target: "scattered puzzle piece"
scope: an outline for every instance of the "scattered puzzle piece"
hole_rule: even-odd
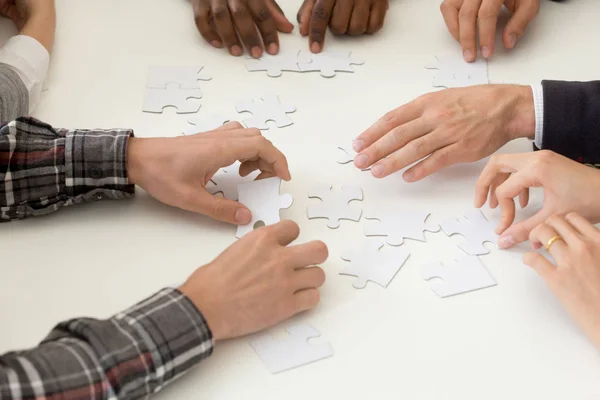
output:
[[[461,255],[454,260],[449,264],[435,263],[427,264],[421,267],[421,275],[424,280],[429,280],[435,278],[441,279],[441,281],[434,281],[430,282],[430,287],[432,291],[442,298],[489,287],[497,285],[497,283],[481,262],[477,256]]]
[[[449,236],[456,234],[460,234],[466,239],[466,243],[462,243],[458,246],[468,254],[475,256],[488,254],[489,250],[483,246],[483,243],[489,242],[496,245],[499,237],[495,232],[495,227],[493,223],[487,220],[481,211],[477,210],[471,210],[464,215],[464,219],[452,219],[442,222],[441,227],[444,232]]]
[[[338,146],[338,155],[337,162],[340,164],[347,164],[353,162],[355,157],[357,153],[349,146]],[[367,171],[371,169],[371,167],[367,167],[369,168],[362,169],[362,171]]]
[[[269,77],[278,77],[282,75],[282,71],[301,72],[297,62],[303,57],[299,55],[299,51],[294,52],[281,52],[276,55],[271,55],[266,53],[258,59],[248,56],[246,58],[251,60],[246,65],[247,70],[251,72],[260,71],[266,71]],[[310,59],[309,57],[306,61],[307,63]]]
[[[186,129],[183,133],[185,135],[189,135],[193,134],[206,132],[214,130],[220,127],[231,120],[227,118],[219,115],[212,115],[209,117],[205,117],[195,118],[188,120],[188,123],[193,126]]]
[[[241,164],[238,160],[236,162],[227,167],[221,169],[215,173],[207,185],[207,189],[211,194],[222,193],[224,198],[238,201],[238,185],[242,183],[253,181],[260,173],[260,171],[254,171],[247,176],[243,177],[239,175],[239,168]]]
[[[177,84],[180,89],[199,89],[200,87],[198,83],[199,80],[208,81],[213,78],[209,75],[201,73],[203,66],[154,66],[149,69],[146,86],[147,88],[166,89],[168,84]]]
[[[340,191],[333,191],[333,185],[322,185],[315,188],[309,192],[309,198],[318,198],[322,200],[321,204],[310,205],[307,209],[307,215],[309,219],[320,218],[328,218],[328,228],[338,228],[340,220],[345,219],[346,220],[359,221],[363,210],[350,207],[349,202],[355,200],[363,200],[363,194],[361,188],[354,186],[343,186]]]
[[[410,253],[402,248],[392,248],[384,252],[380,251],[384,244],[382,240],[372,240],[366,242],[362,250],[347,250],[340,258],[351,263],[344,268],[340,275],[348,275],[358,277],[353,285],[357,289],[361,289],[366,287],[368,281],[373,282],[385,288],[386,288],[409,257]]]
[[[333,356],[333,349],[329,343],[321,344],[311,344],[307,341],[312,338],[316,338],[321,336],[320,332],[307,323],[290,327],[287,330],[289,337],[283,340],[279,340],[275,339],[268,334],[261,334],[258,338],[251,341],[250,344],[266,366],[270,372],[274,374],[324,359]]]
[[[487,61],[482,58],[478,58],[475,62],[471,63],[465,62],[461,52],[460,54],[436,56],[436,62],[427,65],[425,68],[438,70],[433,80],[433,86],[449,88],[462,87],[484,84],[489,84],[487,66]]]
[[[310,62],[301,61],[297,62],[299,67],[302,72],[319,71],[323,77],[331,78],[335,76],[336,72],[347,72],[352,73],[354,72],[351,65],[360,65],[364,64],[364,61],[352,57],[352,52],[324,52],[317,54],[313,54],[301,51],[299,56],[310,59]]]
[[[394,246],[398,246],[403,244],[405,238],[425,242],[424,232],[438,232],[441,227],[425,223],[430,214],[426,212],[414,211],[407,211],[396,208],[393,209],[380,210],[374,210],[365,214],[365,218],[371,221],[366,221],[364,227],[364,232],[366,236],[387,236],[387,243]]]
[[[238,185],[238,196],[241,203],[248,207],[252,214],[252,219],[250,223],[246,225],[238,225],[236,237],[240,238],[253,230],[256,223],[261,221],[266,225],[274,224],[280,221],[279,211],[290,207],[294,201],[290,194],[279,195],[281,179],[277,177],[269,178],[243,183]]]
[[[192,99],[200,99],[202,96],[200,89],[193,89],[183,90],[170,88],[168,89],[156,89],[146,88],[143,106],[143,111],[153,113],[162,113],[164,108],[171,106],[176,108],[178,114],[185,113],[196,113],[200,108],[200,104],[194,103],[187,100]]]
[[[243,120],[244,124],[249,128],[257,128],[263,130],[269,129],[267,122],[271,121],[275,122],[276,126],[280,128],[293,124],[293,122],[287,114],[296,111],[295,106],[281,104],[277,96],[273,95],[268,95],[251,101],[239,102],[236,106],[236,110],[239,112],[249,112],[253,114],[253,117]]]

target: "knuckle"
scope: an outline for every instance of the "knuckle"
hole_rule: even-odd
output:
[[[464,6],[459,10],[459,18],[464,19],[472,19],[476,17],[477,12],[474,8],[470,7]]]
[[[249,13],[247,9],[245,7],[233,6],[231,9],[231,13],[234,19],[244,19],[248,17]]]
[[[330,29],[333,34],[338,35],[342,35],[346,34],[346,27],[342,24],[335,22],[337,23],[334,23],[330,24]]]
[[[314,242],[315,250],[315,252],[319,255],[320,262],[323,262],[328,258],[329,254],[327,245],[323,242],[319,240]]]
[[[229,15],[228,9],[226,7],[222,6],[218,6],[214,8],[213,12],[213,16],[214,20],[219,21],[223,21],[227,19]]]
[[[486,6],[482,6],[484,7],[481,7],[478,13],[478,18],[481,19],[492,19],[497,17],[497,16],[496,12],[491,8]]]
[[[366,30],[366,26],[363,23],[359,22],[358,23],[354,22],[349,25],[348,33],[353,36],[356,36],[364,34]]]
[[[329,13],[327,9],[320,5],[318,5],[314,8],[313,13],[313,18],[317,20],[324,21],[328,21],[329,19]]]
[[[266,22],[271,20],[272,19],[272,15],[270,11],[268,9],[264,8],[258,11],[256,17],[257,21],[262,22]]]
[[[226,208],[223,202],[219,201],[218,202],[214,202],[211,206],[211,215],[218,217],[223,216],[226,212]]]
[[[547,224],[551,225],[555,224],[560,221],[560,217],[556,214],[552,214],[554,215],[549,216],[546,221]]]

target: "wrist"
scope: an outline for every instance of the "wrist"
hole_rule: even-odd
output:
[[[509,140],[521,138],[526,138],[533,139],[535,136],[536,123],[534,102],[532,90],[530,86],[519,85],[515,85],[510,87],[511,92],[510,103],[512,106],[512,116],[508,125],[508,130]]]
[[[142,154],[144,145],[143,143],[143,139],[132,137],[130,137],[128,141],[127,148],[127,159],[126,163],[128,180],[130,184],[140,185],[141,176],[143,169],[143,158]]]
[[[216,307],[211,300],[210,288],[204,288],[192,287],[186,282],[177,289],[186,296],[194,305],[198,311],[204,318],[213,338],[213,343],[224,339],[226,335],[224,333],[225,330],[222,322],[219,317],[219,313],[215,311]],[[195,275],[201,273],[202,267],[193,274]],[[200,279],[196,279],[197,281],[201,281]]]

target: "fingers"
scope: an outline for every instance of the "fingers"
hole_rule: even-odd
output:
[[[319,267],[305,267],[296,270],[294,274],[293,282],[295,289],[296,287],[295,293],[303,290],[321,287],[325,282],[326,278],[324,271]]]
[[[501,233],[509,227],[513,223],[516,213],[514,198],[521,195],[522,192],[529,189],[529,188],[537,185],[535,179],[535,171],[526,167],[522,170],[517,172],[508,178],[505,182],[498,186],[495,192],[501,209],[501,220],[496,233]]]
[[[576,213],[569,213],[565,218],[573,227],[579,231],[581,235],[588,237],[596,237],[599,233],[598,229],[592,224],[588,220]]]
[[[530,1],[528,2],[519,2],[503,33],[503,40],[504,46],[508,49],[514,48],[519,39],[523,36],[528,25],[537,15],[539,11],[539,1]]]
[[[237,33],[234,27],[228,5],[226,0],[212,0],[211,5],[213,21],[217,31],[221,37],[225,45],[228,49],[231,55],[237,56],[241,56],[243,52],[240,42],[239,42]]]
[[[309,27],[309,40],[311,52],[318,53],[323,49],[326,31],[329,24],[335,0],[317,0],[312,10]]]
[[[203,38],[214,47],[221,48],[223,44],[219,35],[214,28],[211,22],[211,9],[210,4],[202,0],[194,0],[192,3],[195,21],[197,28]]]
[[[294,269],[321,264],[327,260],[328,256],[328,247],[321,241],[312,241],[301,245],[290,246],[285,249],[288,259],[292,260],[290,264]],[[298,289],[310,287],[311,286],[305,286],[303,287],[299,287]]]
[[[526,154],[513,154],[511,155],[494,155],[486,165],[479,178],[476,184],[475,205],[476,208],[481,208],[486,202],[490,188],[499,173],[513,173],[525,166],[530,155]]]
[[[245,129],[243,125],[237,121],[231,121],[213,130],[216,131],[225,131],[241,129]]]
[[[458,145],[450,145],[436,150],[428,157],[406,171],[403,175],[403,179],[407,182],[415,182],[435,173],[440,170],[456,163],[459,159],[457,155],[460,150]]]
[[[487,59],[493,54],[495,41],[497,20],[501,10],[503,2],[502,0],[483,0],[478,14],[479,36],[480,47],[482,56]]]
[[[505,230],[500,236],[498,244],[500,249],[506,249],[528,240],[530,232],[537,226],[545,221],[551,213],[545,209],[542,209],[532,217],[517,223]]]
[[[262,164],[258,163],[261,170],[271,171],[277,176],[288,182],[291,178],[286,157],[268,140],[261,135],[254,135],[242,139],[230,141],[227,147],[229,154],[228,161],[234,162],[236,160],[262,160]],[[244,167],[243,173],[254,167],[251,163],[250,166]],[[220,135],[225,140],[229,139]]]
[[[253,232],[261,230],[266,230],[270,231],[278,244],[282,246],[287,246],[291,243],[298,238],[300,231],[299,226],[294,222],[290,220],[283,220],[281,222],[261,228]]]
[[[553,226],[548,223],[542,223],[532,230],[529,238],[534,249],[538,249],[548,244],[550,240],[556,236],[561,236],[561,239],[555,240],[548,249],[548,251],[556,261],[558,265],[564,264],[568,251],[566,242]]]
[[[383,1],[376,1],[371,8],[370,16],[368,21],[367,34],[373,34],[379,31],[383,26],[385,18],[389,5],[387,0]]]
[[[520,193],[519,198],[520,207],[523,208],[525,208],[528,204],[529,202],[530,192],[528,187],[527,189],[525,189]]]
[[[477,57],[476,38],[476,30],[478,13],[482,0],[464,0],[459,12],[459,41],[463,50],[463,57],[466,62],[471,62],[475,61]]]
[[[527,265],[533,268],[544,280],[548,282],[548,281],[556,271],[556,267],[541,254],[536,252],[527,252],[523,258],[523,262]]]
[[[249,0],[248,5],[249,9],[261,35],[267,53],[274,55],[278,53],[279,49],[279,44],[276,24],[271,10],[264,0]]]
[[[444,0],[440,7],[445,23],[449,32],[454,38],[455,40],[459,41],[460,36],[459,33],[459,4],[453,4],[457,2],[449,0]]]
[[[317,306],[320,300],[320,295],[318,290],[313,288],[299,291],[294,296],[296,309],[296,313],[313,309]]]
[[[184,208],[188,210],[212,217],[214,219],[232,224],[243,225],[248,224],[251,220],[251,211],[241,203],[212,195],[204,190],[197,190],[185,196]]]
[[[311,18],[312,13],[316,0],[304,0],[304,1],[297,14],[297,20],[299,24],[299,31],[302,36],[307,36],[309,33],[309,29]]]
[[[251,12],[243,0],[229,0],[229,6],[234,23],[245,47],[254,58],[259,58],[262,54],[262,47]]]
[[[350,21],[352,17],[353,5],[353,1],[336,1],[333,9],[330,24],[330,28],[332,32],[336,35],[344,35],[348,32]]]
[[[281,32],[288,33],[292,32],[294,27],[292,23],[288,20],[283,11],[279,6],[275,0],[267,0],[267,6],[274,20],[275,24],[277,30]]]
[[[498,175],[497,175],[496,179],[495,179],[490,187],[489,192],[489,204],[490,208],[495,209],[499,204],[496,192],[497,187],[501,185],[510,177],[510,173],[502,173]]]
[[[370,14],[370,0],[356,0],[353,7],[352,15],[348,29],[348,34],[353,36],[357,36],[362,35],[366,32],[368,27]]]

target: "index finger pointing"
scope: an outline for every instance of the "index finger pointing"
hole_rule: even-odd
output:
[[[336,0],[317,0],[317,1],[313,8],[309,26],[309,36],[310,48],[313,53],[319,53],[323,48],[327,28],[331,17],[331,13]]]

